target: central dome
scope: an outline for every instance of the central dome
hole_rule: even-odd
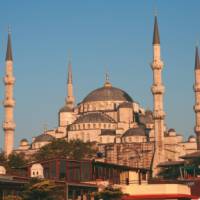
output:
[[[132,98],[124,91],[118,88],[112,87],[111,84],[105,84],[104,87],[99,88],[95,90],[90,93],[84,98],[83,102],[101,101],[118,101],[129,102],[133,102]]]

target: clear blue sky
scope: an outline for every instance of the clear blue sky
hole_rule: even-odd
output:
[[[172,127],[186,136],[193,134],[194,118],[193,108],[194,100],[193,86],[194,78],[194,48],[196,41],[200,39],[200,1],[196,0],[187,1],[183,0],[152,1],[148,0],[108,0],[79,0],[75,1],[63,0],[56,1],[50,0],[35,1],[19,0],[0,0],[0,77],[4,77],[4,66],[5,48],[7,37],[7,28],[9,23],[12,28],[12,37],[14,60],[14,71],[16,79],[15,94],[16,103],[15,118],[17,125],[15,139],[16,146],[23,137],[30,139],[41,133],[45,123],[50,128],[57,127],[58,109],[64,105],[64,99],[66,95],[67,52],[70,48],[72,55],[74,87],[77,102],[81,101],[90,91],[103,85],[104,80],[105,68],[108,67],[112,84],[125,90],[145,108],[152,108],[152,96],[150,89],[152,82],[152,72],[150,66],[152,58],[153,11],[156,5],[158,12],[158,16],[162,49],[162,55],[165,65],[163,73],[166,88],[165,101],[166,120],[168,127]],[[3,82],[0,82],[0,99],[3,99],[4,91]],[[3,144],[3,131],[0,130],[0,148]],[[3,107],[0,106],[0,121],[3,122]]]

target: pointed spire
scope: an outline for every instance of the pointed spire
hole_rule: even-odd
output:
[[[11,32],[9,27],[8,34],[8,39],[7,46],[6,59],[4,60],[8,61],[12,61],[13,59],[12,52],[11,37]]]
[[[156,44],[160,44],[159,31],[158,26],[157,17],[155,14],[154,23],[154,28],[153,41],[154,46]]]
[[[68,65],[68,78],[67,82],[68,84],[72,84],[72,67],[71,60],[70,58]]]
[[[196,46],[195,59],[195,69],[200,69],[200,63],[198,50],[198,46]]]

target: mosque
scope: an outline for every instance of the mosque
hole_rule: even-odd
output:
[[[191,136],[186,140],[172,128],[168,129],[165,122],[165,115],[163,102],[164,88],[162,80],[162,72],[164,64],[161,58],[161,53],[159,31],[158,27],[157,16],[155,16],[154,24],[153,43],[153,60],[151,66],[153,74],[153,83],[151,88],[154,106],[152,111],[143,109],[128,93],[121,89],[114,87],[107,76],[105,82],[101,87],[94,90],[87,95],[79,104],[75,104],[75,98],[73,94],[72,67],[72,63],[69,61],[68,68],[67,95],[64,106],[58,111],[58,127],[52,130],[47,130],[39,136],[34,137],[32,141],[28,143],[27,139],[22,139],[18,148],[14,150],[16,152],[23,152],[27,155],[31,155],[45,145],[57,138],[63,138],[69,141],[76,139],[84,141],[96,142],[99,149],[100,158],[105,162],[121,164],[136,167],[143,167],[153,169],[156,173],[158,164],[164,162],[178,161],[182,155],[194,152],[200,149],[200,65],[198,51],[196,47],[195,66],[195,82],[194,86],[195,98],[195,104],[194,109],[196,116],[196,123],[195,128],[196,136]],[[15,127],[13,114],[14,110],[15,102],[13,98],[13,92],[15,80],[13,73],[13,61],[11,43],[11,35],[9,32],[6,59],[6,73],[4,78],[5,90],[4,108],[5,112],[5,119],[3,125],[5,135],[4,150],[7,156],[13,151],[14,135]]]

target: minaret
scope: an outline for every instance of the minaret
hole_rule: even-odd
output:
[[[153,111],[154,121],[155,141],[155,151],[153,165],[154,174],[156,174],[157,169],[156,168],[157,164],[163,161],[164,161],[164,122],[165,114],[163,108],[163,103],[164,87],[162,83],[162,71],[164,63],[162,62],[161,57],[160,42],[158,24],[157,20],[157,16],[155,16],[154,26],[153,45],[153,61],[151,65],[151,66],[153,73],[153,84],[151,88],[151,89],[153,96],[154,109]]]
[[[66,105],[67,107],[72,109],[73,108],[74,108],[75,99],[73,94],[73,90],[72,75],[72,67],[71,60],[70,58],[68,65],[68,75],[67,86],[67,90]]]
[[[4,151],[6,156],[8,156],[13,151],[14,139],[15,124],[14,119],[14,111],[15,101],[13,97],[13,92],[15,80],[15,78],[13,75],[13,59],[12,55],[11,38],[11,34],[9,30],[8,36],[7,49],[5,61],[6,65],[4,81],[5,89],[5,95],[3,103],[4,107],[4,120],[3,124],[4,134]]]
[[[198,51],[198,47],[196,47],[195,60],[195,82],[194,86],[195,98],[195,103],[194,107],[196,122],[194,129],[196,134],[197,140],[197,149],[200,150],[200,63]]]

